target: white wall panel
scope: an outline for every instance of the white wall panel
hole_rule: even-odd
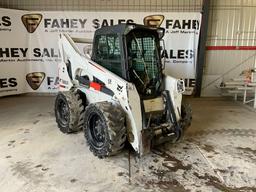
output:
[[[213,64],[211,65],[207,65],[204,70],[205,74],[212,75],[220,75],[225,73],[226,72],[231,71],[228,73],[224,76],[224,80],[228,80],[229,79],[240,74],[241,70],[247,68],[252,67],[253,63],[254,65],[256,54],[255,56],[255,51],[240,51],[232,50],[226,51],[218,50],[216,51],[208,51],[207,53],[207,57],[206,61],[207,63],[211,62]]]
[[[255,40],[256,36],[256,0],[212,0],[211,5],[209,19],[209,23],[207,43],[208,48],[219,49],[221,50],[207,50],[206,63],[204,70],[204,78],[202,93],[205,96],[212,96],[220,94],[217,90],[213,91],[214,87],[219,84],[218,78],[215,82],[212,77],[215,76],[224,80],[228,80],[237,77],[244,69],[253,68],[255,64],[256,48],[255,50],[256,44]],[[207,85],[213,81],[212,85]],[[210,82],[208,78],[211,78]]]

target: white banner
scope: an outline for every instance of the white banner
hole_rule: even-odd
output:
[[[165,45],[165,50],[162,50],[162,56],[166,59],[165,72],[177,78],[187,79],[187,86],[193,86],[196,68],[196,60],[199,36],[201,15],[200,13],[176,13],[128,12],[38,12],[33,12],[4,9],[0,9],[0,41],[1,45],[0,50],[0,96],[31,92],[55,92],[58,86],[57,65],[59,61],[59,56],[57,40],[60,33],[67,33],[74,37],[88,38],[92,39],[94,34],[95,30],[103,26],[108,26],[120,23],[133,23],[151,25],[157,25],[167,29],[164,37]]]

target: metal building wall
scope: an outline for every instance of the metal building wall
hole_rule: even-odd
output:
[[[195,11],[201,11],[202,4],[202,0],[71,0],[73,1],[67,0],[0,0],[0,7],[16,9],[33,10],[45,10],[52,11],[56,10],[77,11],[137,11]]]
[[[239,75],[242,70],[254,67],[256,59],[256,0],[212,0],[211,3],[209,19],[207,46],[206,65],[204,71],[202,91],[202,96],[212,96],[220,94],[220,90],[216,87],[222,80],[226,81]]]

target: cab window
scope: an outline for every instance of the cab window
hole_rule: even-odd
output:
[[[120,40],[118,35],[116,34],[111,34],[107,35],[98,35],[96,38],[96,53],[95,62],[106,68],[112,72],[120,76],[122,76],[121,56],[120,49]]]

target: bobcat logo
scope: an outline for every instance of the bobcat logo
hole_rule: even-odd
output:
[[[151,27],[156,27],[156,28],[161,26],[162,23],[164,19],[164,16],[162,15],[151,15],[147,16],[143,19],[144,25]]]
[[[120,92],[124,91],[123,90],[123,86],[117,85],[117,90]]]
[[[26,14],[22,16],[21,19],[25,27],[29,33],[31,33],[35,32],[35,31],[39,25],[42,19],[42,15],[40,14]]]

